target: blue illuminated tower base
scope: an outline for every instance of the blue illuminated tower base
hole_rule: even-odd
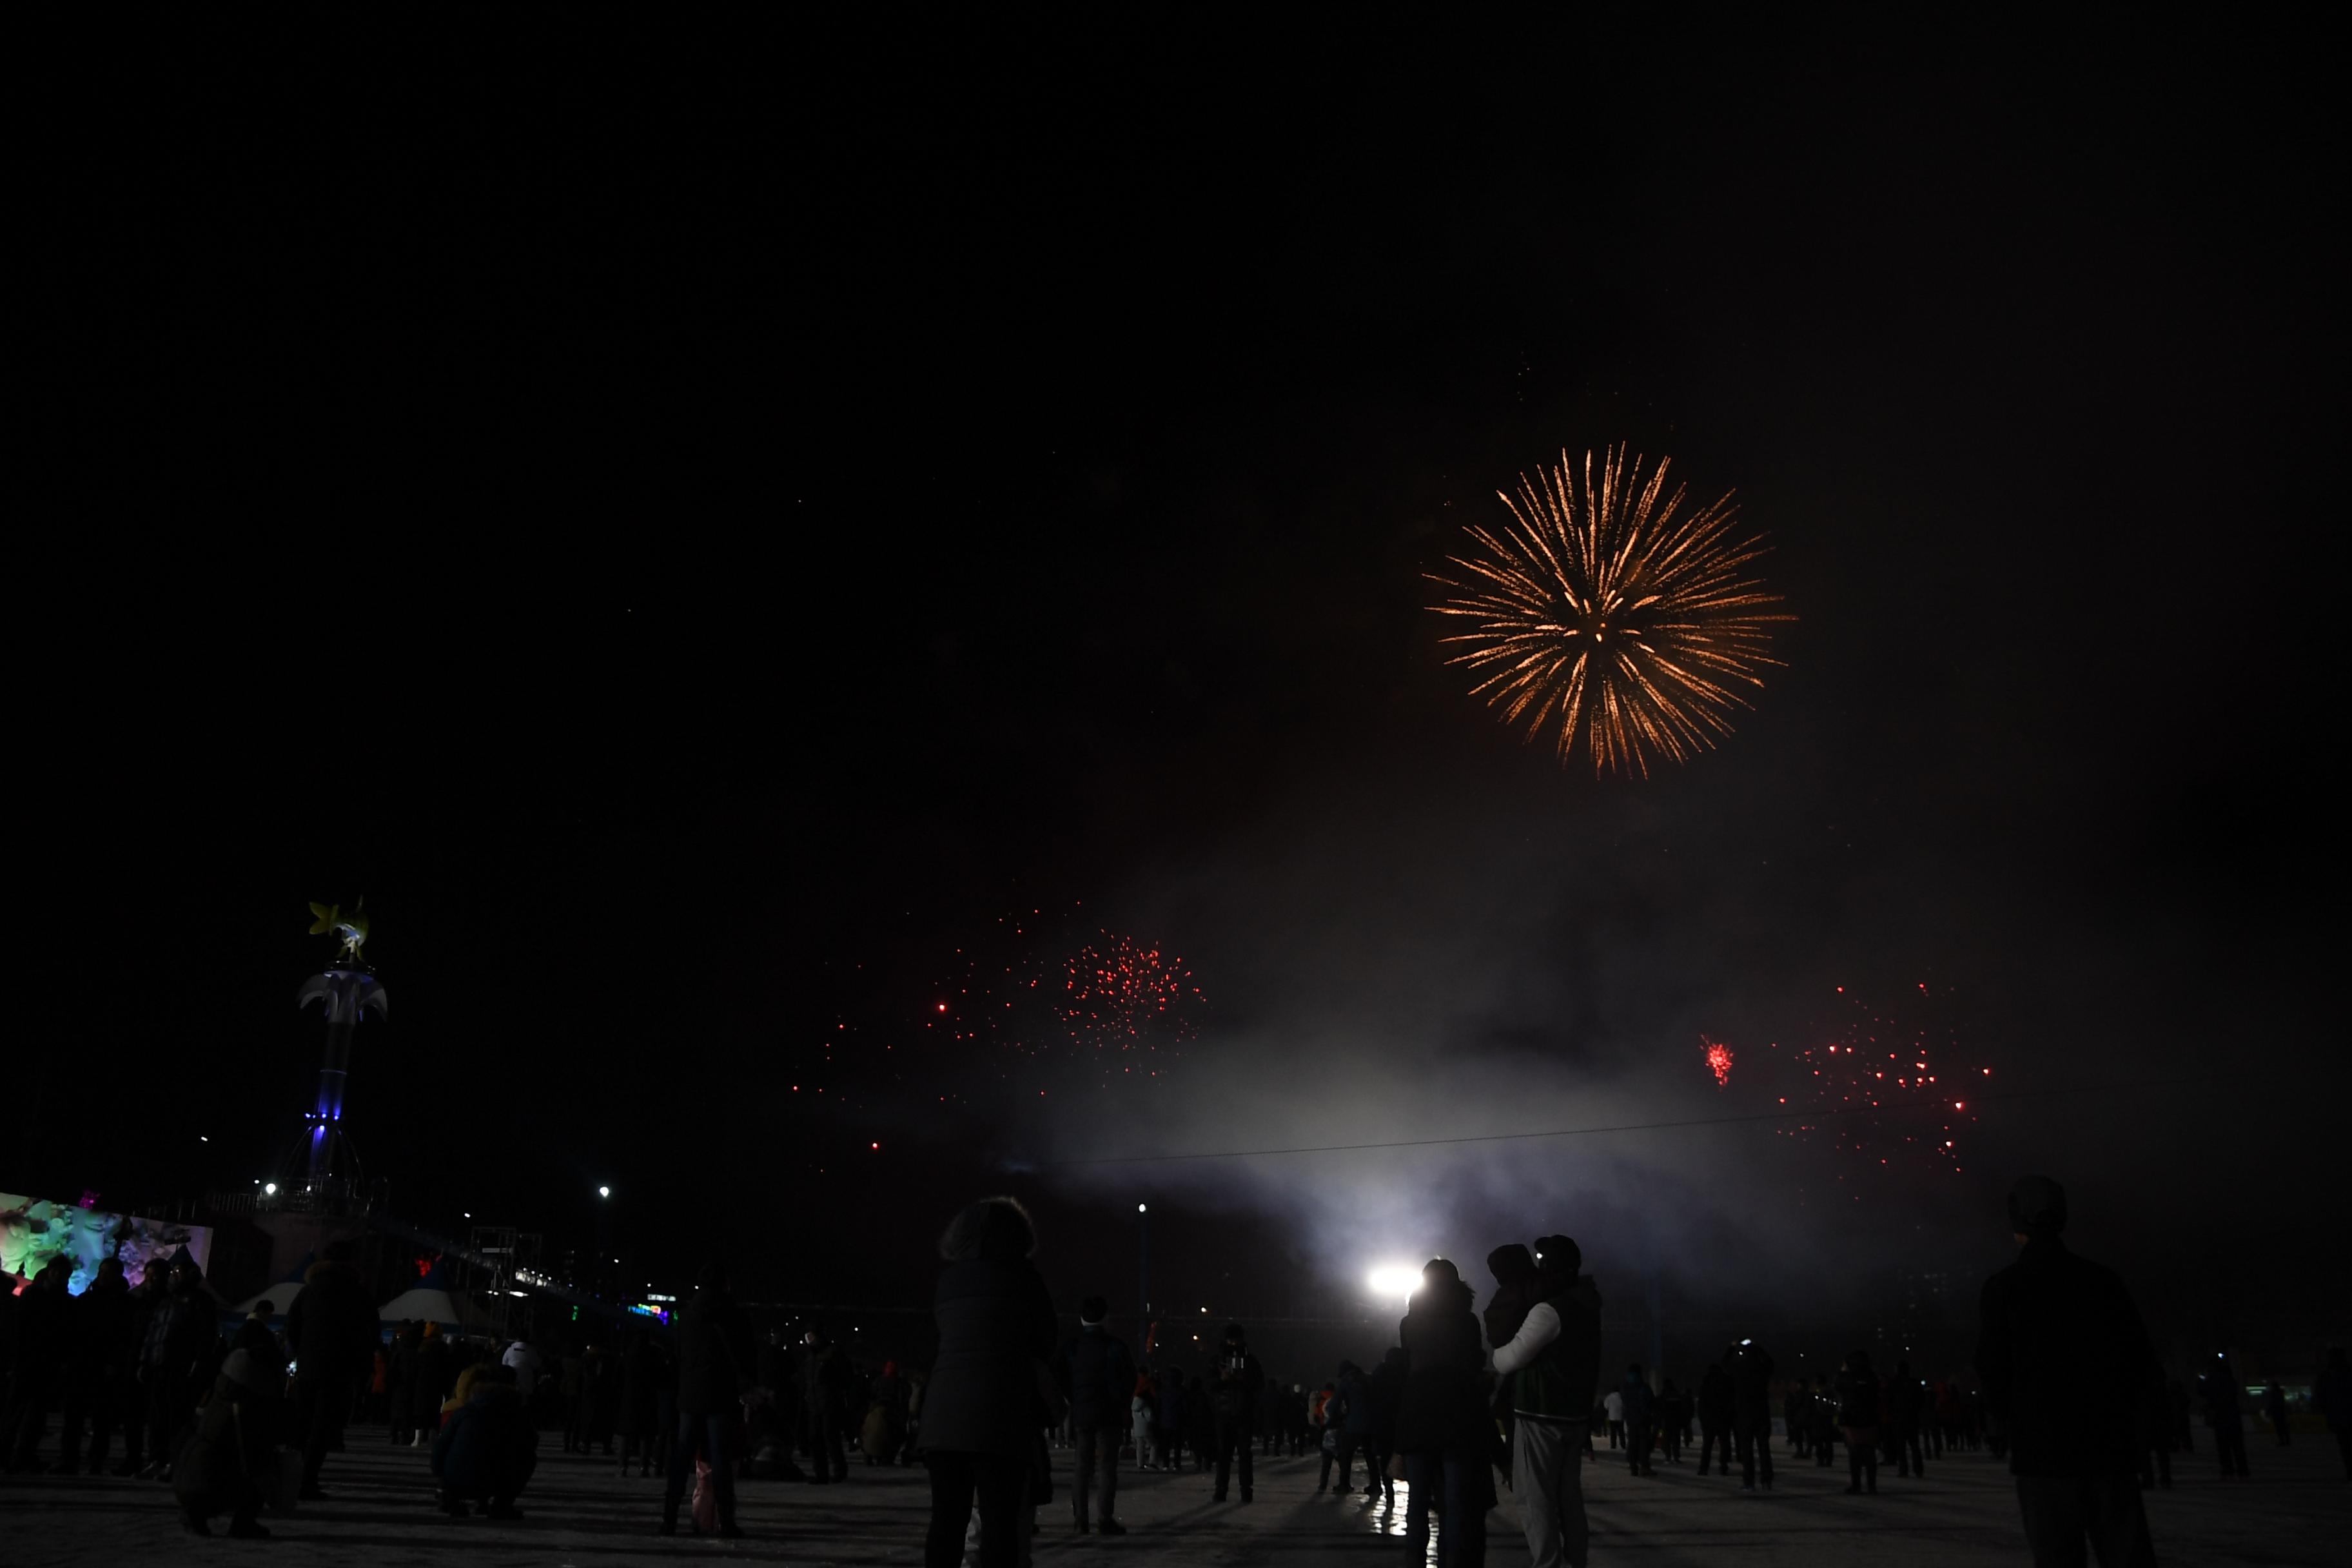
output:
[[[308,980],[298,995],[298,1006],[317,999],[322,1002],[329,1027],[326,1050],[320,1071],[316,1110],[305,1119],[309,1183],[315,1191],[338,1175],[356,1178],[341,1126],[352,1037],[362,1012],[372,1008],[380,1017],[388,1016],[388,994],[368,965],[331,968]]]

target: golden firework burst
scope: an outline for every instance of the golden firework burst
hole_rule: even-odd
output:
[[[1643,477],[1644,458],[1620,446],[1598,456],[1588,450],[1579,474],[1564,449],[1557,468],[1520,478],[1517,494],[1498,491],[1511,520],[1495,528],[1467,527],[1481,552],[1448,558],[1460,574],[1426,574],[1455,595],[1429,608],[1476,624],[1441,641],[1463,649],[1447,659],[1484,677],[1472,689],[1511,723],[1527,721],[1528,740],[1551,730],[1563,764],[1582,742],[1596,769],[1633,767],[1646,777],[1651,751],[1682,761],[1731,730],[1729,710],[1748,705],[1735,689],[1763,686],[1759,668],[1781,663],[1769,656],[1770,624],[1795,619],[1769,610],[1782,601],[1748,570],[1768,549],[1760,535],[1736,539],[1738,510],[1731,495],[1685,511],[1685,486],[1666,489],[1670,458]]]

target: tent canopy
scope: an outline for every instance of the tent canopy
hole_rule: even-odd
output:
[[[233,1310],[238,1316],[249,1316],[264,1300],[272,1302],[272,1320],[285,1317],[304,1288],[303,1280],[294,1279],[277,1283],[236,1305]]]
[[[430,1321],[470,1331],[487,1331],[491,1324],[488,1314],[462,1294],[427,1287],[418,1287],[401,1293],[383,1305],[379,1312],[379,1321],[394,1324],[404,1321]]]

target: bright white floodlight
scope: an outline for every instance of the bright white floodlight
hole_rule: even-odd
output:
[[[1417,1268],[1402,1265],[1386,1265],[1372,1269],[1367,1279],[1368,1288],[1378,1298],[1401,1300],[1409,1299],[1421,1283],[1421,1272]]]

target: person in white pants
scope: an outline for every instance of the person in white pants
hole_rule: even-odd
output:
[[[1511,1377],[1514,1406],[1513,1489],[1523,1510],[1532,1568],[1588,1568],[1588,1528],[1581,1493],[1580,1459],[1599,1373],[1600,1296],[1591,1278],[1578,1275],[1581,1251],[1564,1235],[1539,1238],[1535,1254],[1543,1299],[1532,1308],[1514,1339],[1493,1352],[1494,1370]]]
[[[1152,1425],[1153,1414],[1150,1402],[1144,1394],[1139,1394],[1131,1398],[1130,1408],[1138,1469],[1158,1469],[1158,1465],[1152,1445]]]

